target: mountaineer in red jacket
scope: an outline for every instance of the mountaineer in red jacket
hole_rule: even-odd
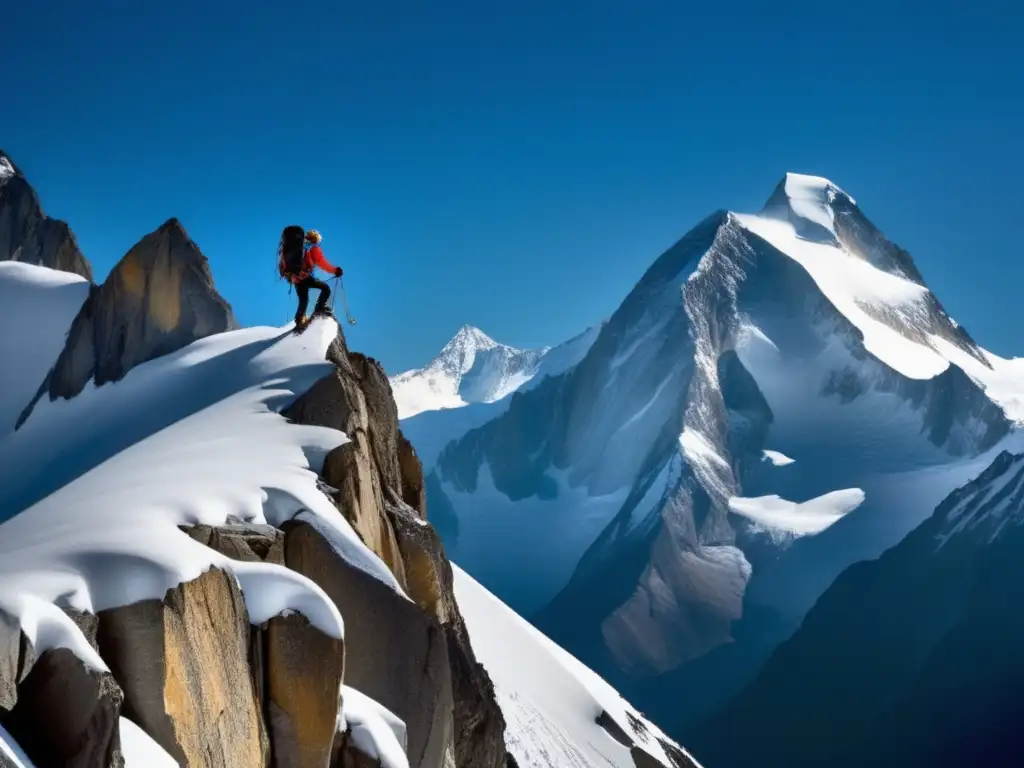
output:
[[[327,284],[313,276],[314,268],[317,267],[338,277],[342,276],[343,270],[330,264],[326,259],[320,246],[323,237],[316,229],[306,232],[302,227],[288,226],[283,232],[279,249],[279,273],[294,285],[298,296],[298,305],[295,317],[296,330],[303,330],[311,320],[306,315],[310,288],[315,288],[320,291],[313,313],[313,317],[333,314],[327,304],[330,294],[330,289]]]

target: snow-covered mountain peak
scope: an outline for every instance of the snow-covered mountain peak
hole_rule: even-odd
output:
[[[779,183],[762,210],[762,216],[789,221],[802,237],[812,240],[834,242],[838,237],[836,229],[836,203],[840,201],[840,208],[847,209],[857,204],[846,192],[826,178],[788,172]]]
[[[403,372],[391,378],[391,385],[399,410],[402,421],[423,412],[451,409],[475,403],[494,403],[521,389],[534,386],[546,378],[559,375],[577,364],[587,353],[604,325],[603,321],[561,344],[533,349],[521,349],[498,342],[478,328],[465,324],[431,362],[422,368]]]
[[[464,325],[431,362],[422,368],[400,373],[391,379],[392,390],[399,408],[400,417],[404,419],[424,411],[440,410],[459,407],[472,403],[485,403],[499,400],[529,381],[537,371],[541,359],[549,349],[522,350],[497,342],[481,330],[471,325]]]
[[[463,326],[457,333],[442,349],[439,355],[428,367],[436,366],[448,372],[460,375],[464,374],[472,368],[477,353],[501,347],[515,351],[514,348],[499,344],[480,329],[467,324]]]

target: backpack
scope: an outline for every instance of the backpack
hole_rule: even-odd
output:
[[[279,272],[282,277],[291,277],[301,275],[305,270],[305,256],[304,245],[305,231],[303,227],[295,225],[290,225],[283,230],[279,249]]]

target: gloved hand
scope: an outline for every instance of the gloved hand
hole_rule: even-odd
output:
[[[335,273],[334,273],[336,277],[341,277],[343,274],[343,270],[340,266],[335,269]]]

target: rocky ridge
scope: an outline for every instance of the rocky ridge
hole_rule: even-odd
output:
[[[515,764],[504,747],[504,720],[486,672],[476,659],[453,592],[451,567],[426,515],[423,474],[414,450],[398,429],[397,410],[386,375],[376,361],[348,350],[341,328],[327,355],[334,370],[283,412],[293,423],[325,426],[344,431],[351,439],[328,455],[320,472],[321,488],[370,549],[388,565],[409,601],[339,556],[312,524],[296,519],[277,528],[240,523],[213,528],[197,524],[184,529],[193,539],[235,560],[277,563],[307,576],[331,597],[350,629],[344,641],[326,636],[299,614],[281,615],[252,627],[236,579],[217,567],[168,591],[162,600],[147,600],[93,614],[66,609],[110,669],[92,670],[65,648],[36,652],[12,618],[0,612],[0,723],[39,768],[121,766],[124,762],[119,739],[121,717],[137,725],[182,766],[377,767],[378,759],[361,751],[358,740],[337,727],[342,686],[350,685],[394,712],[405,723],[405,748],[410,766],[426,768],[506,768]],[[207,260],[174,218],[129,251],[102,285],[94,287],[70,330],[65,348],[38,395],[73,398],[90,382],[100,385],[123,378],[134,366],[236,325],[228,305],[216,292]],[[11,211],[0,207],[0,221],[13,221]]]

